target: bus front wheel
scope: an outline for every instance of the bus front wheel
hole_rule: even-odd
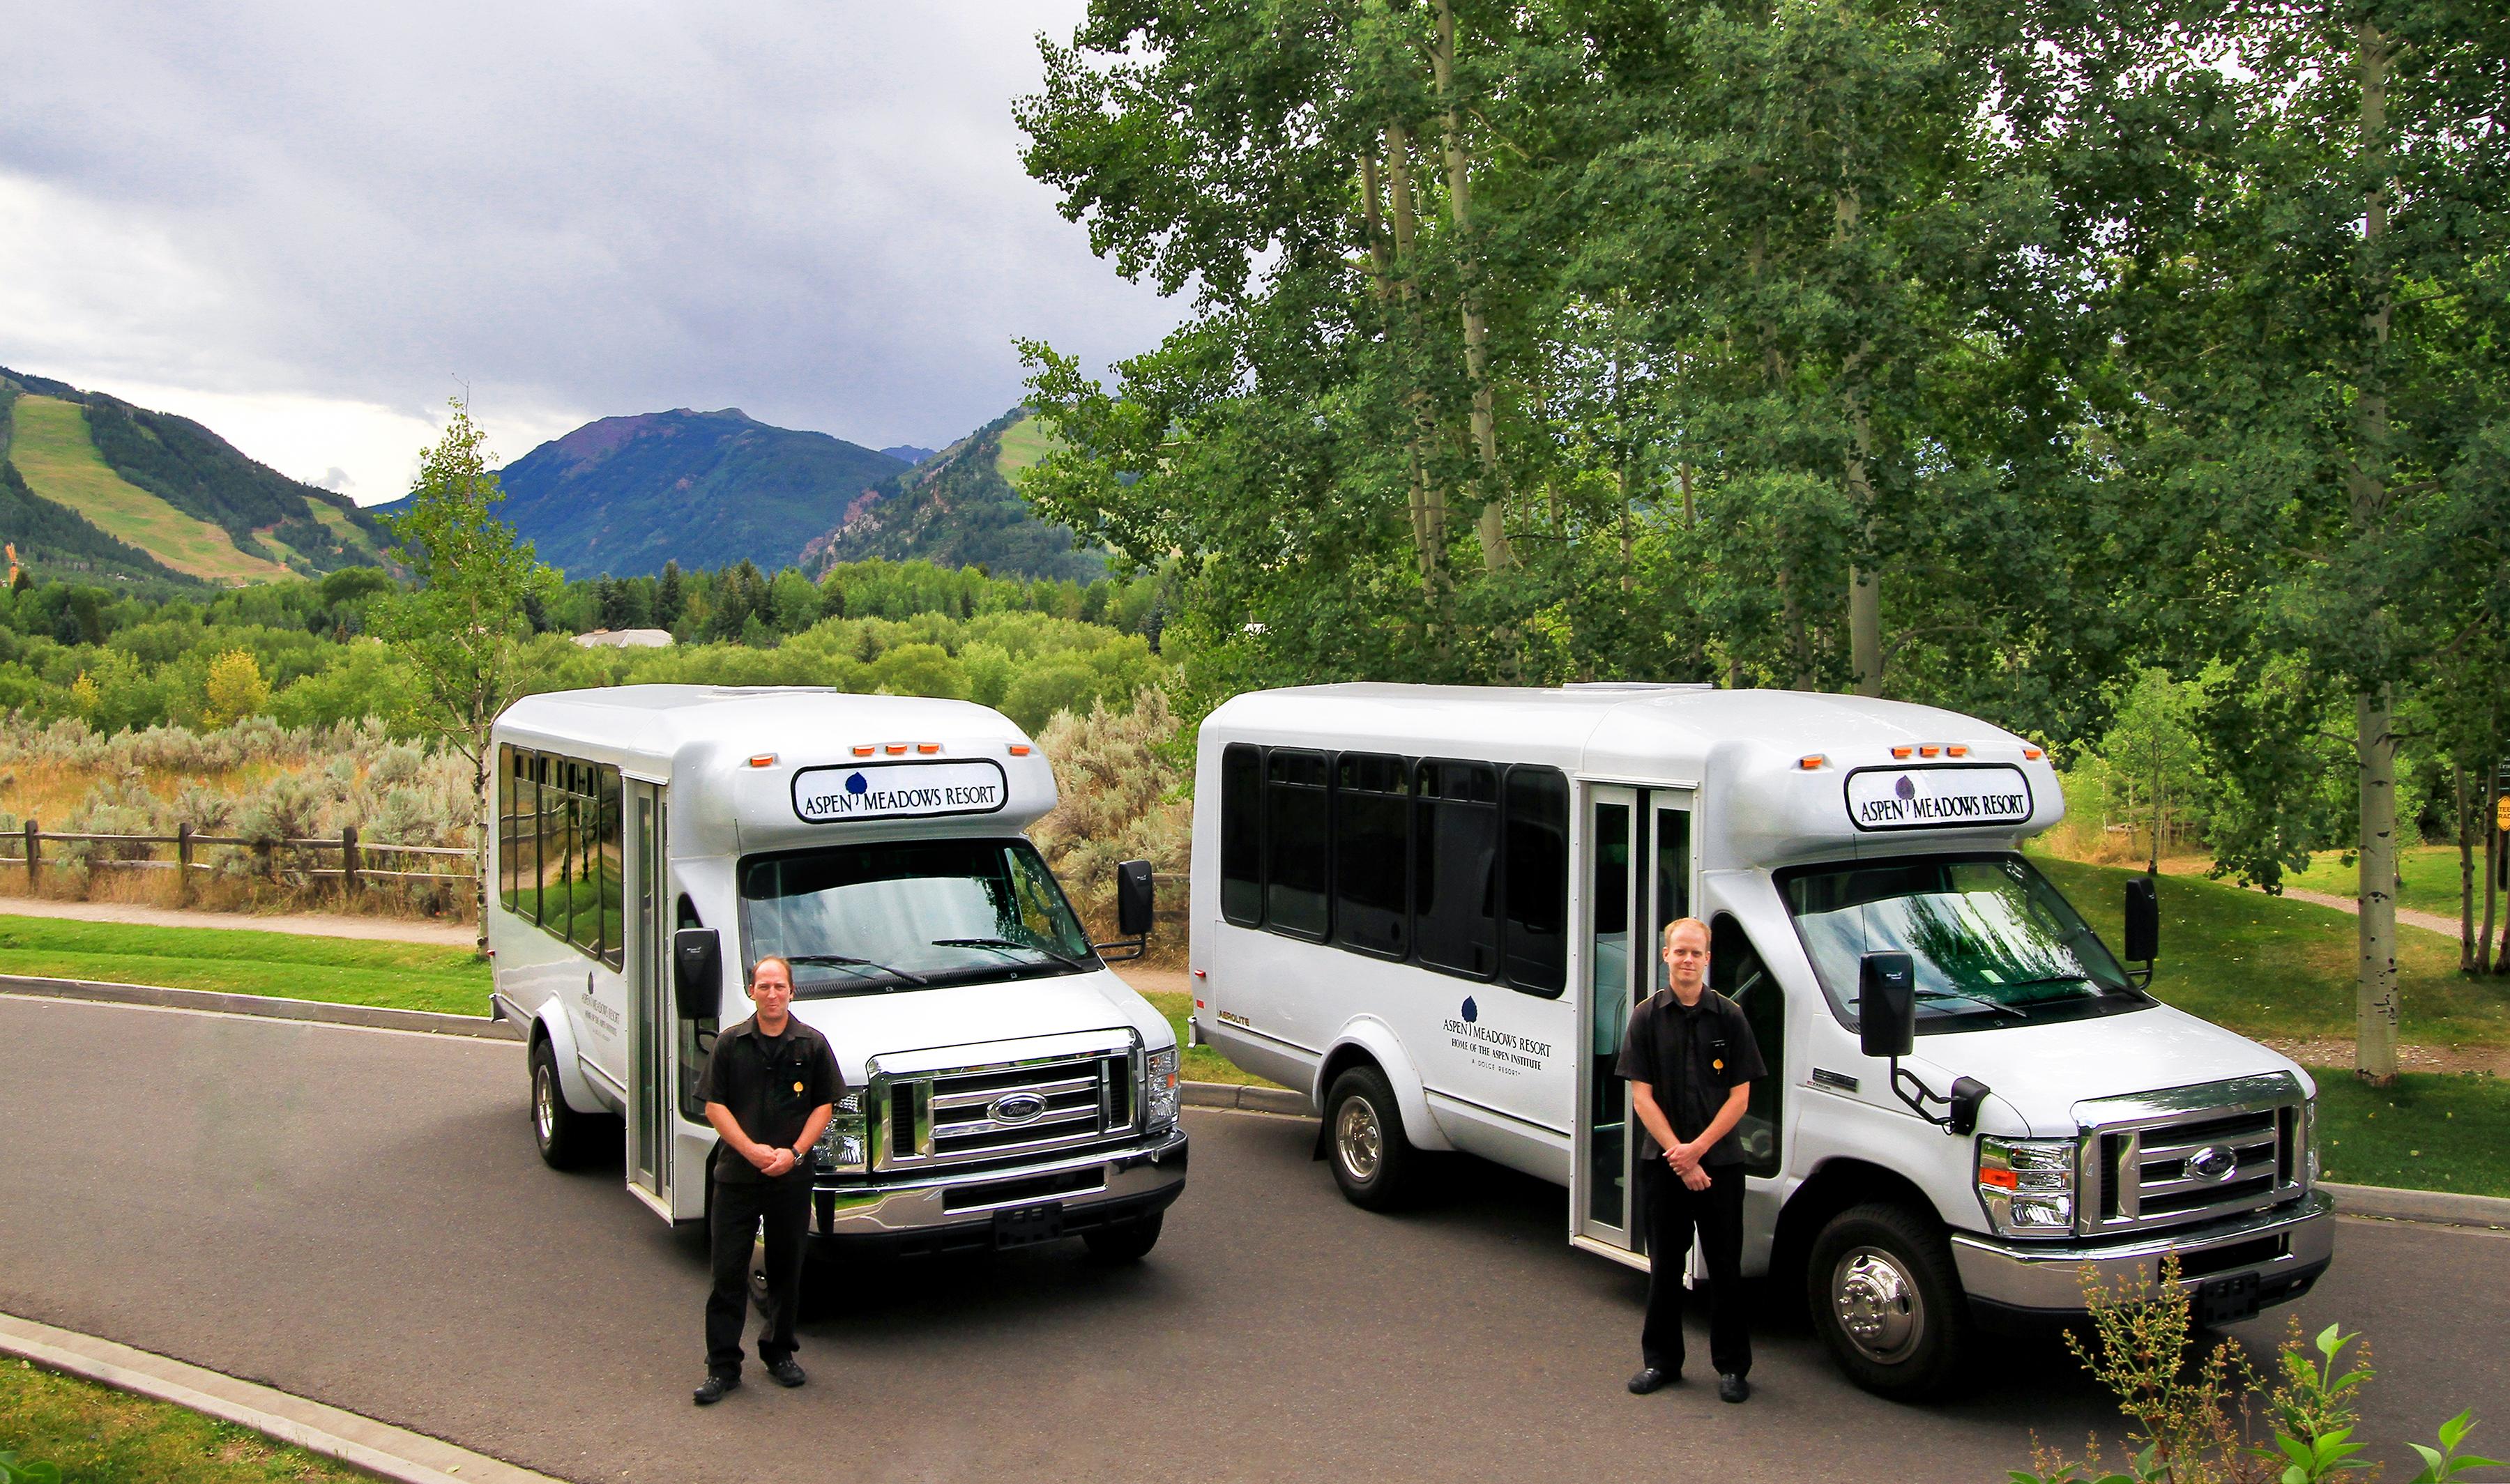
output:
[[[1831,1218],[1812,1244],[1806,1269],[1806,1303],[1814,1324],[1839,1366],[1863,1389],[1897,1400],[1941,1394],[1957,1382],[1969,1342],[1969,1313],[1947,1242],[1932,1219],[1896,1204],[1876,1202],[1856,1205]]]
[[[590,1116],[577,1113],[567,1105],[549,1040],[535,1039],[529,1057],[532,1124],[539,1155],[551,1168],[565,1170],[575,1168],[582,1161],[590,1138]]]
[[[1404,1135],[1399,1109],[1386,1077],[1372,1066],[1353,1066],[1337,1076],[1326,1097],[1323,1114],[1326,1156],[1345,1198],[1363,1208],[1382,1211],[1400,1207],[1412,1193],[1422,1157]]]

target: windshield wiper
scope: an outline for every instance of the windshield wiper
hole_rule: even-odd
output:
[[[922,976],[874,961],[857,957],[832,954],[792,954],[780,956],[791,964],[815,964],[874,970],[891,975],[903,982],[921,987],[928,985],[930,981]]]
[[[1985,1008],[2027,1020],[2031,1018],[2027,1012],[2021,1008],[1980,996],[1953,991],[1935,990],[1921,990],[1916,998],[1922,1000],[1957,1000],[1979,1006]]]
[[[1076,971],[1087,971],[1087,965],[1062,953],[1037,944],[994,937],[967,937],[932,940],[933,946],[947,946],[1023,950],[1038,953]]]

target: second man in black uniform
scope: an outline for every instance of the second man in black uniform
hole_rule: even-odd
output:
[[[795,1315],[812,1189],[812,1150],[829,1120],[842,1085],[829,1045],[819,1032],[790,1015],[791,970],[783,959],[768,956],[753,966],[749,990],[755,1015],[720,1032],[698,1085],[705,1115],[722,1140],[713,1161],[711,1221],[712,1288],[705,1309],[707,1375],[694,1394],[698,1405],[709,1405],[740,1385],[750,1256],[763,1223],[768,1300],[756,1348],[770,1377],[789,1389],[807,1380],[796,1360]]]

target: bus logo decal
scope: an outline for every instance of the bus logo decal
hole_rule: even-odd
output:
[[[2020,769],[2006,764],[1861,768],[1848,774],[1844,785],[1845,809],[1855,829],[1866,831],[1999,826],[2028,822],[2034,812],[2034,798],[2028,779]]]
[[[1477,1004],[1472,997],[1468,996],[1464,1000],[1461,1008],[1462,1017],[1466,1024],[1476,1023],[1478,1019]]]
[[[791,782],[792,808],[801,821],[818,823],[999,813],[1008,803],[1007,777],[998,762],[981,760],[813,767],[796,770]]]

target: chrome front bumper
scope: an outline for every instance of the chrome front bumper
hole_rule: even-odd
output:
[[[2297,1299],[2328,1265],[2333,1251],[2335,1229],[2333,1197],[2314,1190],[2300,1200],[2260,1212],[2125,1239],[2083,1243],[2031,1243],[2004,1241],[1957,1231],[1950,1238],[1959,1277],[1974,1305],[2019,1313],[2082,1313],[2086,1280],[2111,1290],[2120,1279],[2149,1283],[2157,1278],[2164,1255],[2176,1253],[2181,1261],[2183,1288],[2221,1278],[2255,1274],[2260,1306]]]
[[[973,1173],[937,1174],[875,1185],[823,1177],[815,1186],[810,1233],[816,1238],[937,1249],[988,1244],[995,1211],[1050,1202],[1062,1206],[1064,1230],[1075,1232],[1160,1211],[1181,1194],[1186,1178],[1188,1139],[1181,1125],[1128,1148]]]

